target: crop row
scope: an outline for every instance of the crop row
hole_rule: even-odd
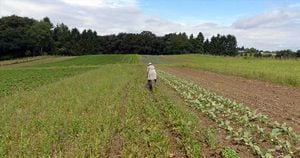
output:
[[[161,78],[169,85],[181,94],[181,95],[191,106],[207,115],[211,119],[217,123],[220,127],[226,130],[229,134],[227,138],[247,146],[256,154],[262,157],[291,157],[299,154],[299,136],[292,128],[287,126],[285,123],[281,124],[273,121],[265,115],[252,110],[240,104],[238,104],[226,98],[217,95],[204,89],[193,83],[182,79],[180,79],[175,76],[162,71],[159,71]]]

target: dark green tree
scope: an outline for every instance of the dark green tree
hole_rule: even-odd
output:
[[[34,48],[38,50],[37,52],[39,53],[35,54],[32,55],[42,55],[43,53],[43,51],[46,47],[46,49],[50,47],[50,41],[52,40],[51,33],[51,27],[50,23],[42,21],[38,22],[35,22],[28,30],[28,36],[32,43]],[[35,50],[34,52],[36,52]]]
[[[25,51],[27,50],[31,51],[35,47],[34,46],[33,42],[29,40],[28,35],[28,31],[33,24],[37,22],[37,21],[33,19],[25,18],[14,15],[6,17],[4,17],[0,18],[0,58],[4,59],[9,58],[20,57],[25,56]]]
[[[63,23],[56,26],[53,31],[52,37],[54,41],[55,49],[53,53],[59,55],[72,55],[72,51],[71,34],[69,28],[64,24]]]
[[[140,54],[176,54],[199,53],[218,55],[228,55],[232,56],[237,54],[237,39],[232,35],[222,35],[212,36],[210,40],[208,39],[204,41],[204,36],[200,31],[196,37],[192,34],[189,38],[185,33],[172,33],[161,36],[157,36],[153,33],[149,31],[144,31],[140,33],[123,33],[101,36],[97,35],[97,32],[92,30],[83,30],[81,33],[77,28],[69,29],[67,25],[63,24],[59,24],[54,27],[49,18],[46,17],[39,21],[25,17],[14,16],[4,17],[0,18],[0,59],[44,54],[44,52],[48,52],[49,54],[66,55],[74,55],[97,54],[114,54],[118,53],[123,54],[135,53]],[[282,56],[296,56],[296,53],[293,54],[280,52],[277,54],[290,54]]]

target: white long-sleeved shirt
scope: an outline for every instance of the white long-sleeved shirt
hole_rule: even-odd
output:
[[[155,67],[153,65],[149,65],[147,68],[148,78],[148,80],[155,80],[157,77]]]

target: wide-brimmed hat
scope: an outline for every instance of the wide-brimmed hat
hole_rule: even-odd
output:
[[[152,65],[151,61],[150,63],[149,61],[148,65]]]

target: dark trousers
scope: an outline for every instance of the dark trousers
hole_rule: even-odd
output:
[[[153,91],[153,89],[152,80],[148,80],[148,87],[151,92]],[[156,84],[156,79],[154,81]]]

